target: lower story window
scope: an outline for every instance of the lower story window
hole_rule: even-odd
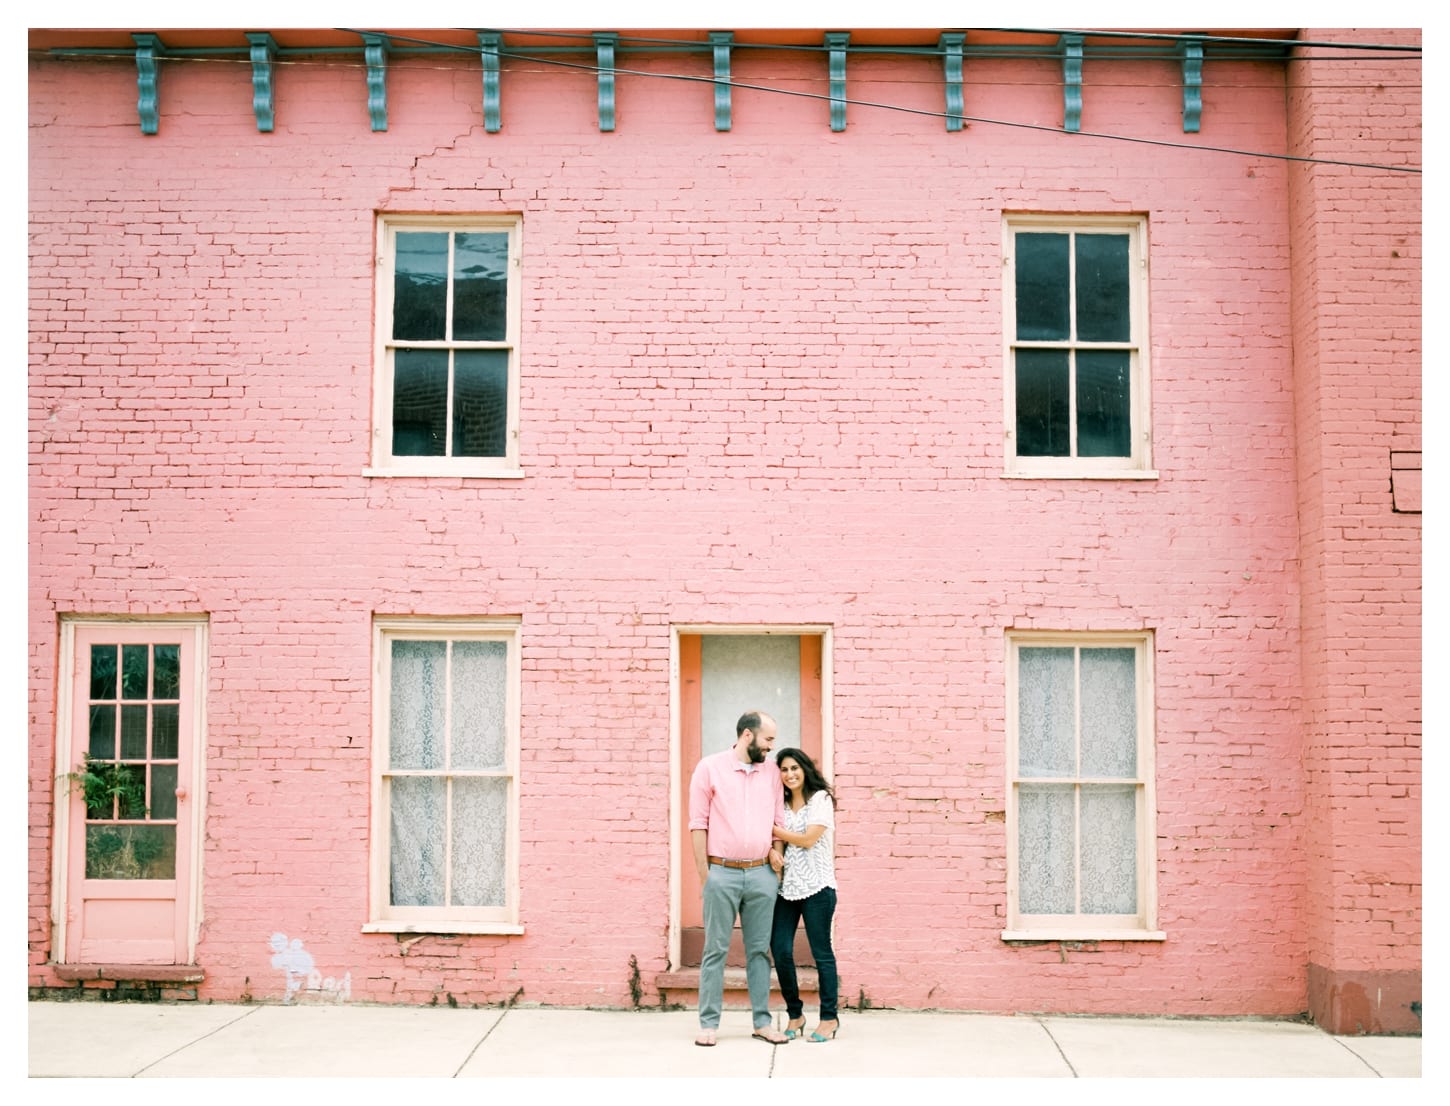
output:
[[[1157,939],[1155,888],[1151,641],[1149,634],[1075,634],[1013,633],[1008,640],[1008,851],[1009,863],[1007,939]]]
[[[375,624],[376,679],[372,929],[498,932],[517,927],[518,621],[379,620]]]

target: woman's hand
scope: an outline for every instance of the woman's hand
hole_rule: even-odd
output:
[[[772,828],[772,834],[774,840],[785,841],[785,832],[782,827],[778,825],[774,825]]]

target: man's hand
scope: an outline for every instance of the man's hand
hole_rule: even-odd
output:
[[[776,850],[773,847],[768,854],[771,867],[778,875],[782,873],[783,869],[783,856]]]

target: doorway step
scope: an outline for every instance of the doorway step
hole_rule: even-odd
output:
[[[42,996],[35,996],[36,988],[31,988],[31,998],[87,999],[105,1001],[148,1001],[152,1002],[193,1001],[197,999],[197,986],[205,980],[205,971],[196,965],[117,964],[51,964],[50,968],[57,978],[76,984],[74,988],[39,988],[46,993]]]
[[[698,1005],[699,967],[687,967],[676,971],[659,973],[655,978],[655,985],[660,997],[660,1006],[692,1008]],[[748,1010],[750,1006],[745,968],[727,966],[724,976],[724,995],[723,1008],[727,1010]],[[797,971],[798,983],[802,998],[809,1010],[817,1003],[818,979],[815,968],[800,967]],[[784,1011],[784,1005],[772,970],[770,1004],[772,1011]]]

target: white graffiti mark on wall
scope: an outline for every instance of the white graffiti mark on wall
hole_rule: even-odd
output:
[[[274,954],[271,959],[272,967],[284,972],[285,983],[284,1004],[290,1004],[300,997],[313,995],[332,999],[338,1002],[348,1001],[351,994],[351,981],[350,970],[340,979],[324,976],[316,969],[312,955],[305,950],[300,938],[289,939],[283,932],[274,932],[269,943]]]

